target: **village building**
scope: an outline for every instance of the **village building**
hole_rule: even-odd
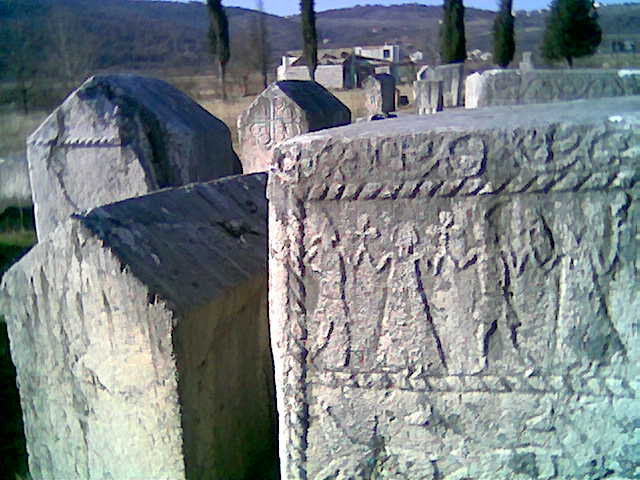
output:
[[[319,49],[318,54],[318,64],[315,74],[315,80],[326,88],[335,89],[346,89],[361,88],[364,80],[371,75],[386,73],[392,75],[400,83],[414,77],[416,65],[409,59],[405,62],[401,60],[400,49],[399,45],[383,45],[381,46],[358,46],[351,48],[329,49]],[[302,51],[289,51],[282,59],[282,63],[277,68],[277,81],[290,80],[310,80],[308,69]]]

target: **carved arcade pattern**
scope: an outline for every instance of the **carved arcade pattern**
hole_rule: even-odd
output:
[[[614,398],[636,399],[640,386],[619,374],[604,376],[592,370],[574,376],[558,366],[584,364],[606,369],[614,356],[626,358],[629,339],[621,336],[607,311],[606,290],[620,264],[623,231],[632,200],[627,193],[640,179],[635,163],[634,134],[601,130],[585,138],[557,129],[550,137],[543,132],[526,132],[512,141],[511,170],[518,173],[497,182],[486,175],[491,152],[483,138],[464,135],[443,145],[431,144],[420,167],[425,174],[392,184],[383,182],[341,183],[328,178],[326,183],[299,186],[296,207],[291,209],[288,290],[290,294],[288,381],[291,386],[286,413],[290,425],[289,454],[298,458],[291,463],[301,467],[289,478],[305,478],[309,428],[320,428],[323,434],[345,439],[343,448],[314,478],[364,478],[374,470],[394,467],[414,478],[440,478],[437,465],[410,447],[399,457],[384,443],[405,431],[414,432],[418,442],[440,441],[434,415],[413,411],[394,424],[392,418],[381,419],[382,405],[367,416],[365,432],[360,434],[335,398],[319,395],[313,403],[321,409],[322,427],[313,426],[306,392],[310,388],[362,392],[386,391],[389,395],[423,395],[430,392],[465,395],[514,394],[544,398],[566,395],[606,402]],[[409,203],[423,199],[434,199],[429,211],[407,219],[403,207],[381,214],[380,202],[391,200]],[[298,164],[306,177],[317,167],[309,157]],[[554,219],[553,201],[572,205]],[[388,166],[404,170],[403,151]],[[584,168],[584,157],[591,159],[602,172]],[[450,172],[457,178],[439,181],[437,173]],[[499,278],[498,285],[489,285],[485,280]],[[558,342],[572,347],[561,353]],[[540,295],[529,299],[532,286]],[[557,454],[541,450],[541,458]],[[581,285],[591,285],[589,292],[581,290]],[[586,195],[599,195],[592,203]],[[388,405],[392,410],[403,402]],[[454,350],[467,355],[450,355]],[[501,350],[501,358],[491,356]]]

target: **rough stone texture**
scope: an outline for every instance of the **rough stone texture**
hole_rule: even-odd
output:
[[[396,91],[395,86],[395,80],[392,75],[383,73],[369,76],[365,80],[363,84],[365,99],[365,107],[369,116],[380,114],[386,115],[395,111],[395,95]]]
[[[273,83],[261,94],[254,101],[238,118],[239,142],[241,146],[241,159],[245,173],[269,170],[273,147],[279,142],[304,133],[349,124],[351,120],[351,112],[347,107],[320,84],[312,81],[288,80]]]
[[[496,69],[470,75],[466,80],[465,86],[466,108],[475,108],[484,106],[544,103],[573,100],[636,95],[640,95],[640,70],[621,70],[617,71],[597,70],[535,70],[525,71]]]
[[[505,107],[367,123],[302,136],[279,145],[268,189],[270,216],[270,316],[280,417],[281,464],[284,479],[552,479],[577,480],[605,478],[636,479],[640,473],[640,324],[639,320],[640,254],[640,97],[557,104]]]
[[[266,471],[276,462],[274,389],[267,316],[267,242],[265,174],[236,177],[159,192],[95,209],[83,216],[73,216],[40,242],[6,273],[0,290],[0,306],[6,318],[24,418],[31,476],[35,479],[248,479]]]
[[[534,69],[534,67],[532,59],[532,52],[528,51],[522,53],[522,60],[519,64],[519,70],[522,71],[530,71]]]
[[[443,80],[443,103],[445,108],[460,107],[464,105],[463,97],[465,76],[464,67],[464,63],[456,63],[436,66],[433,70],[434,75],[427,75],[427,79],[439,80]]]
[[[414,82],[414,91],[416,110],[417,115],[426,115],[435,113],[443,110],[443,80],[420,80]]]
[[[132,75],[93,76],[69,96],[27,140],[29,168],[35,208],[37,233],[41,239],[72,213],[147,193],[164,187],[184,185],[191,182],[209,180],[241,172],[241,166],[231,144],[230,131],[224,123],[211,115],[180,91],[160,80]]]
[[[23,156],[17,155],[10,155],[5,158],[0,158],[0,213],[10,206],[21,207],[28,207],[32,205],[31,191],[27,161]]]

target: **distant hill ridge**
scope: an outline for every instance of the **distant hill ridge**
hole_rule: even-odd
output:
[[[24,16],[31,22],[40,22],[45,26],[50,25],[51,11],[64,11],[66,22],[73,21],[74,44],[92,44],[95,66],[99,69],[142,69],[146,70],[176,68],[209,69],[213,66],[206,47],[208,20],[205,3],[183,3],[134,0],[19,0],[23,11],[32,10]],[[437,39],[438,25],[442,12],[442,7],[410,3],[402,5],[387,6],[369,5],[324,11],[316,15],[321,48],[331,48],[388,43],[399,43],[405,52],[423,51],[428,62],[434,62],[438,50]],[[599,12],[606,42],[612,39],[633,39],[640,46],[640,4],[620,4],[600,7]],[[264,13],[265,17],[271,46],[271,60],[275,67],[280,56],[287,51],[301,48],[298,16],[282,17]],[[466,7],[466,29],[468,50],[491,51],[491,29],[495,12]],[[516,21],[517,50],[537,51],[544,29],[546,11],[519,12]],[[237,7],[226,7],[230,25],[232,47],[246,42],[260,12]],[[11,74],[7,65],[7,48],[0,48],[0,79]],[[15,17],[0,8],[0,33],[4,28],[3,23]]]

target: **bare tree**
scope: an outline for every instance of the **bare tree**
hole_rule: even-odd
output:
[[[69,88],[82,81],[95,65],[98,43],[96,37],[85,29],[75,14],[65,8],[55,8],[48,17],[48,27],[46,32],[48,39],[49,60],[48,71],[57,78],[64,83],[64,88]]]

